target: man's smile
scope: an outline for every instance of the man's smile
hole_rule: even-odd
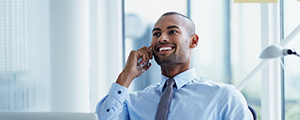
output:
[[[172,51],[174,48],[175,50],[175,46],[171,44],[161,44],[156,46],[156,51],[159,53],[164,53]]]

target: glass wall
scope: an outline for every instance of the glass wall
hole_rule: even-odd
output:
[[[286,56],[284,60],[285,65],[284,74],[284,81],[285,101],[285,119],[288,120],[299,120],[300,118],[300,86],[300,58],[295,56]],[[286,38],[300,23],[300,2],[296,0],[284,0],[284,16],[283,14],[284,22],[284,37]],[[299,54],[300,50],[300,36],[299,34],[288,44],[287,44],[286,48],[291,48],[295,49]]]

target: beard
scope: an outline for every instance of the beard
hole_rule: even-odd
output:
[[[171,66],[180,64],[184,64],[185,63],[184,56],[186,55],[182,55],[180,54],[185,54],[183,53],[179,54],[179,55],[175,54],[175,52],[173,53],[168,56],[164,55],[160,55],[154,54],[154,58],[158,65],[163,66]]]

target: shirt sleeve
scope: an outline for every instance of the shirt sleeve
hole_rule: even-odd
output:
[[[244,97],[234,86],[230,85],[225,87],[224,88],[220,95],[219,102],[219,106],[220,116],[221,120],[253,120],[253,117],[251,112],[248,107],[247,103]]]
[[[127,93],[128,89],[116,83],[113,83],[108,93],[105,97],[101,99],[97,105],[95,114],[96,113],[98,115],[98,119],[101,120],[129,120],[128,113],[127,105],[124,102],[127,96]]]

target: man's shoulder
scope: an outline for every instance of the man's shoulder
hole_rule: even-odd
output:
[[[217,82],[210,79],[201,77],[197,77],[196,79],[192,80],[186,84],[191,85],[197,85],[211,87],[217,87],[222,88],[230,86],[232,86],[232,85],[222,82]]]
[[[228,91],[226,92],[234,91],[237,89],[232,85],[227,83],[221,82],[217,82],[210,79],[199,77],[195,79],[188,82],[185,86],[186,87],[190,89],[190,88],[194,89],[195,88],[199,88],[200,91],[208,91],[206,92],[211,91],[209,92],[216,91],[223,92]]]

